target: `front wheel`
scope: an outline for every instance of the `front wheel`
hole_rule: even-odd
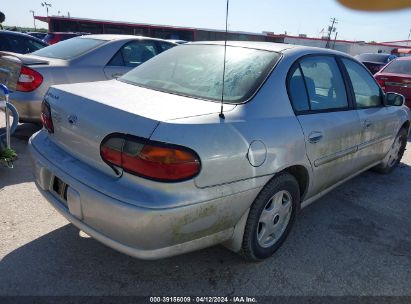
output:
[[[378,172],[386,174],[391,172],[400,162],[405,151],[406,146],[407,142],[407,129],[402,128],[397,135],[387,154],[381,164],[377,165],[374,169]]]
[[[281,173],[275,177],[264,187],[251,206],[244,233],[241,253],[246,259],[254,261],[259,261],[272,256],[284,241],[289,233],[295,219],[296,213],[300,203],[300,194],[298,182],[291,174],[285,173]]]

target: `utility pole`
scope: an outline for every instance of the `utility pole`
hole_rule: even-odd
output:
[[[49,7],[53,6],[52,5],[52,4],[46,2],[42,2],[41,5],[41,6],[46,7],[47,14],[47,18],[48,16]]]
[[[34,10],[31,10],[28,12],[32,13],[33,17],[34,28],[36,32],[36,25],[35,18],[35,14]]]
[[[328,36],[325,48],[330,48],[330,44],[331,36],[332,32],[336,32],[336,28],[335,25],[338,24],[338,20],[335,18],[331,18],[330,21],[332,22],[331,26],[328,27]]]
[[[408,44],[410,39],[411,33],[411,27],[410,29],[407,40],[407,46]]]
[[[335,49],[336,40],[338,35],[338,31],[337,33],[336,31],[334,41],[332,49]]]

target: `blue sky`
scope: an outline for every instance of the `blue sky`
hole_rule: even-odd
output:
[[[336,17],[339,21],[337,28],[339,39],[373,41],[390,41],[407,39],[411,26],[411,9],[392,12],[374,13],[353,11],[342,6],[335,0],[230,0],[229,29],[233,30],[253,32],[271,31],[275,33],[287,33],[292,35],[305,34],[311,37],[318,37],[320,30],[327,27],[331,17]],[[52,5],[49,14],[56,15],[59,11],[66,15],[68,11],[72,17],[81,17],[132,22],[185,26],[219,29],[225,29],[225,0],[208,0],[204,1],[186,0],[152,0],[148,1],[128,0],[109,1],[85,0],[48,0]],[[34,10],[37,15],[46,15],[46,9],[39,4],[45,0],[3,1],[0,10],[6,14],[6,20],[5,25],[32,26],[33,20],[29,10]],[[47,27],[45,23],[37,21],[37,26]]]

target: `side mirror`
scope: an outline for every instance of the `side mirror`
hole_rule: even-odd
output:
[[[386,93],[385,98],[385,104],[389,106],[400,106],[404,105],[405,101],[405,97],[403,95],[396,93],[388,92],[390,93]]]

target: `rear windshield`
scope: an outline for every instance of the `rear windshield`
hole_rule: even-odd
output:
[[[385,54],[362,54],[355,57],[360,61],[364,62],[372,62],[387,63],[392,60],[396,58],[396,56],[395,55]]]
[[[383,72],[390,73],[404,74],[411,75],[411,60],[394,60],[388,65],[387,65],[383,71]]]
[[[32,53],[34,55],[51,58],[61,59],[65,59],[65,60],[74,58],[93,49],[102,44],[106,42],[105,40],[94,39],[88,38],[83,38],[77,37],[60,42],[44,48],[39,50]]]
[[[144,63],[123,76],[118,80],[152,89],[197,98],[219,101],[222,96],[224,46],[220,45],[182,45],[172,48]],[[225,79],[224,84],[224,101],[228,103],[235,103],[242,102],[250,98],[268,75],[273,67],[280,57],[279,53],[269,51],[238,47],[227,46]]]

